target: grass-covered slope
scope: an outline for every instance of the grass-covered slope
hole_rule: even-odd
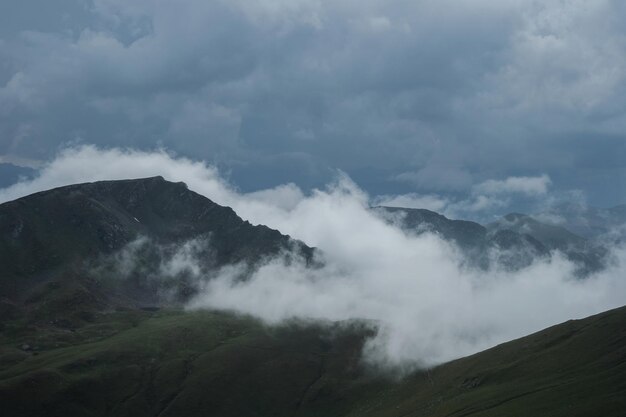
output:
[[[268,329],[252,319],[214,312],[163,312],[127,311],[103,315],[89,325],[72,332],[51,328],[5,327],[0,343],[0,407],[6,416],[282,416],[583,416],[622,417],[626,411],[626,307],[581,320],[568,322],[433,369],[414,373],[399,381],[379,376],[366,369],[360,362],[360,348],[369,331],[364,327],[286,326]]]
[[[626,412],[626,308],[623,307],[581,320],[572,320],[526,337],[509,342],[472,356],[445,364],[428,372],[414,375],[398,387],[389,387],[380,394],[381,403],[368,410],[370,415],[409,416],[471,416],[475,417],[500,416],[623,416]]]

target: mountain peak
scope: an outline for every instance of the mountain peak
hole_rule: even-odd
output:
[[[0,280],[0,289],[26,285],[31,279],[39,280],[41,271],[63,266],[68,263],[116,251],[139,237],[146,237],[156,242],[173,243],[199,238],[210,239],[213,258],[218,265],[241,262],[257,262],[260,258],[294,248],[301,252],[308,258],[312,253],[312,249],[275,230],[262,225],[255,226],[243,220],[229,207],[222,206],[191,190],[182,182],[174,183],[157,176],[137,179],[102,181],[66,186],[34,194],[0,205],[0,264],[11,266]]]

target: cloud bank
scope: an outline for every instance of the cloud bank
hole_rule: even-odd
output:
[[[551,182],[550,177],[544,174],[538,177],[509,177],[504,180],[488,180],[474,187],[475,192],[490,194],[515,193],[519,193],[531,195],[545,195]]]
[[[599,206],[622,203],[626,196],[626,169],[622,160],[626,150],[626,7],[618,0],[441,0],[437,1],[333,0],[251,1],[179,0],[174,3],[161,0],[66,0],[53,6],[34,0],[0,3],[0,85],[0,156],[14,160],[44,161],[69,142],[151,149],[162,146],[184,155],[207,159],[229,172],[243,189],[253,190],[293,181],[303,189],[322,186],[341,168],[372,194],[454,193],[488,180],[547,173],[558,188],[583,188]]]
[[[231,187],[215,168],[202,163],[175,157],[164,151],[151,152],[83,147],[65,151],[43,168],[38,178],[1,190],[0,202],[55,186],[78,182],[163,175],[167,180],[187,182],[189,188],[221,204],[230,206],[245,219],[275,228],[320,249],[324,257],[324,267],[311,270],[296,262],[289,263],[280,258],[270,259],[245,282],[235,279],[240,268],[236,265],[225,268],[208,281],[194,259],[195,246],[184,247],[164,266],[172,275],[182,271],[195,276],[202,290],[189,307],[227,309],[256,316],[271,324],[293,319],[311,319],[332,320],[365,319],[377,323],[378,333],[367,344],[363,357],[370,363],[384,367],[411,369],[417,366],[429,366],[466,355],[569,319],[582,317],[624,304],[626,297],[626,250],[615,249],[614,261],[607,269],[582,281],[573,278],[573,265],[560,256],[540,260],[516,273],[496,268],[484,272],[462,267],[461,255],[454,246],[431,234],[415,235],[391,225],[370,209],[370,197],[343,174],[325,188],[306,194],[292,184],[246,194]]]

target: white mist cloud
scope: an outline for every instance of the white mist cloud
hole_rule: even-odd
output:
[[[223,193],[230,193],[215,169],[203,163],[195,162],[185,158],[177,158],[163,150],[147,152],[125,149],[100,149],[94,146],[83,146],[74,148],[68,148],[60,152],[55,159],[43,165],[40,169],[39,175],[32,180],[22,181],[4,189],[0,190],[0,202],[6,202],[32,193],[66,185],[85,182],[147,177],[161,175],[172,181],[185,181],[192,189],[201,185],[204,193],[219,196]]]
[[[551,184],[551,178],[546,174],[533,177],[529,176],[509,177],[503,180],[491,179],[484,181],[473,186],[469,184],[470,178],[466,177],[466,182],[461,189],[470,191],[469,195],[460,198],[444,197],[431,194],[410,193],[398,195],[386,195],[378,196],[373,199],[373,204],[386,206],[412,208],[422,208],[440,212],[450,217],[459,218],[473,216],[477,213],[485,213],[499,209],[503,209],[509,206],[513,198],[517,197],[532,201],[540,199],[544,201],[548,199],[546,195]],[[417,185],[433,181],[427,180],[430,176],[423,173],[405,173],[395,179],[409,180],[409,178]],[[439,182],[444,178],[440,175]]]
[[[477,193],[488,194],[496,194],[519,193],[529,195],[544,195],[546,194],[551,183],[549,176],[545,175],[534,177],[509,177],[504,180],[488,180],[474,187],[474,191]]]
[[[459,270],[452,258],[446,255],[446,245],[431,236],[417,239],[403,238],[397,242],[404,245],[397,254],[380,253],[376,261],[353,262],[348,269],[334,261],[322,270],[310,271],[299,265],[288,266],[276,260],[261,268],[250,281],[243,283],[229,276],[237,270],[228,270],[217,279],[209,282],[200,296],[191,304],[192,308],[223,308],[255,315],[270,323],[277,323],[294,318],[316,318],[330,320],[361,318],[376,321],[380,326],[378,335],[367,343],[365,352],[367,361],[379,365],[397,367],[429,366],[475,352],[569,319],[581,317],[623,304],[626,288],[617,268],[584,282],[571,279],[572,265],[560,258],[536,264],[517,273],[474,273]]]
[[[379,334],[368,342],[364,354],[366,359],[378,365],[396,367],[429,366],[474,352],[572,318],[578,318],[623,305],[626,298],[626,252],[616,251],[614,265],[582,282],[573,278],[573,265],[559,256],[542,260],[517,272],[469,270],[461,266],[461,256],[455,247],[430,234],[415,236],[390,225],[369,209],[370,198],[343,174],[326,188],[306,195],[293,184],[249,194],[239,193],[221,178],[217,170],[203,163],[173,156],[164,151],[149,152],[115,149],[103,150],[88,146],[64,151],[42,169],[39,177],[0,191],[0,202],[48,188],[78,182],[163,175],[168,180],[186,182],[190,189],[200,193],[220,204],[232,206],[242,218],[275,228],[323,251],[325,266],[312,271],[297,263],[286,263],[279,258],[270,260],[245,282],[237,281],[238,266],[225,267],[216,278],[204,282],[201,292],[192,303],[192,308],[220,308],[251,314],[271,323],[297,318],[311,318],[329,320],[366,319],[378,322]],[[173,257],[172,270],[202,275],[202,271],[194,266],[192,246]],[[515,185],[519,189],[542,190],[533,181],[530,187]]]

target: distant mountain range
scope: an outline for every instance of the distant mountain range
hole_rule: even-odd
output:
[[[516,213],[509,214],[497,221],[484,226],[474,222],[461,220],[451,220],[440,214],[424,209],[414,209],[380,206],[372,209],[388,221],[396,224],[405,230],[416,234],[433,233],[446,240],[456,243],[466,256],[469,263],[482,268],[499,265],[509,269],[518,269],[529,265],[535,260],[559,251],[579,266],[578,273],[584,275],[602,269],[607,261],[608,250],[598,242],[577,235],[562,227],[539,222],[530,216]]]
[[[626,408],[626,307],[578,321],[571,321],[475,355],[395,379],[367,368],[361,361],[362,347],[375,330],[365,322],[304,324],[268,327],[249,317],[214,311],[185,312],[176,299],[160,296],[162,282],[149,279],[170,258],[192,241],[195,256],[207,272],[239,262],[254,268],[268,256],[294,254],[315,267],[318,250],[270,228],[242,220],[231,208],[223,207],[179,184],[155,178],[89,183],[56,188],[0,205],[0,410],[6,416],[134,416],[418,416],[513,416],[622,417]],[[429,210],[379,207],[372,210],[412,234],[432,232],[457,245],[475,267],[488,268],[494,262],[516,269],[558,250],[581,265],[581,275],[602,266],[604,252],[591,239],[521,214],[511,214],[489,225],[450,219]],[[175,275],[174,293],[184,298],[186,274]],[[133,267],[126,266],[124,254],[131,254]]]
[[[626,234],[626,204],[608,208],[597,208],[581,204],[569,203],[562,203],[551,208],[543,212],[535,214],[534,217],[547,223],[564,226],[575,233],[586,238],[598,238],[603,236],[623,241]]]

